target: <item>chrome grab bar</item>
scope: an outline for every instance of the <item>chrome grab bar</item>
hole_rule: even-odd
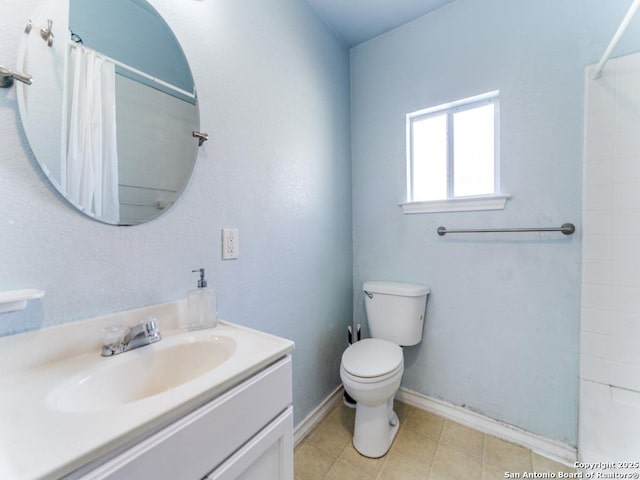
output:
[[[438,235],[443,236],[450,233],[484,233],[507,232],[511,233],[516,232],[560,232],[566,235],[572,235],[576,229],[574,224],[570,223],[566,223],[559,227],[539,227],[517,228],[499,228],[477,229],[448,229],[443,226],[438,227],[437,231]]]

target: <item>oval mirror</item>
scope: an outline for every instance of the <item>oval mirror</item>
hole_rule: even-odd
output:
[[[72,207],[96,220],[113,225],[135,225],[151,220],[166,211],[176,202],[188,183],[195,163],[199,141],[192,133],[199,130],[199,115],[196,91],[190,68],[183,51],[168,24],[146,0],[45,0],[26,26],[16,69],[33,75],[33,85],[17,84],[18,105],[27,138],[41,168],[51,183]]]

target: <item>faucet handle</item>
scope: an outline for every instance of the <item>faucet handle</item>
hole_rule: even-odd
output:
[[[161,340],[161,335],[157,325],[157,318],[153,317],[150,317],[145,320],[143,330],[144,328],[144,333],[149,342],[153,343]]]
[[[157,322],[157,318],[153,317],[150,317],[145,320],[144,325],[144,329],[147,335],[152,335],[158,332]]]
[[[103,343],[104,346],[112,346],[120,344],[123,342],[125,335],[125,328],[121,325],[112,325],[102,329]]]

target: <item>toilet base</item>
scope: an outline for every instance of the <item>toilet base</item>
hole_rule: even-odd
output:
[[[396,413],[393,410],[393,396],[389,401],[377,406],[369,406],[358,403],[356,407],[356,415],[354,429],[353,445],[358,452],[364,456],[372,458],[378,458],[384,456],[390,448],[399,428],[399,420]]]

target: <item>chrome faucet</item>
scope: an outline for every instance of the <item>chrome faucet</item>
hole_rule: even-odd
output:
[[[125,336],[123,327],[119,325],[108,327],[104,330],[104,344],[102,348],[102,356],[111,356],[141,347],[161,340],[161,336],[156,324],[156,319],[148,317],[145,321],[131,327]]]

